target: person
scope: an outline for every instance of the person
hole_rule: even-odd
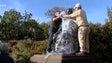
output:
[[[78,55],[85,55],[89,53],[90,52],[89,49],[89,26],[86,15],[85,11],[83,10],[81,5],[78,3],[75,5],[75,12],[71,13],[73,14],[67,15],[61,15],[61,17],[66,18],[70,18],[75,19],[78,26],[78,37],[79,45],[80,49],[78,53],[75,54]]]
[[[9,53],[10,49],[8,45],[3,45],[0,49],[1,52],[0,57],[0,63],[15,63],[14,59],[9,55]]]
[[[69,15],[73,13],[73,8],[69,8],[68,7],[67,12],[66,14]]]
[[[51,46],[53,42],[53,37],[54,35],[58,30],[62,21],[62,19],[58,16],[56,16],[60,14],[60,12],[56,12],[54,18],[53,16],[52,20],[49,32],[48,35],[49,33],[49,41],[47,47],[47,53],[50,53],[52,51]]]

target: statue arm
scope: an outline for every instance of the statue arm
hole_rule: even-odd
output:
[[[72,16],[68,15],[61,15],[61,17],[66,18],[70,18]]]
[[[75,19],[79,14],[80,16],[80,12],[78,11],[75,12],[69,15],[61,15],[61,17],[66,18],[70,18],[73,19],[71,18]]]
[[[73,13],[69,15],[73,18],[77,18],[75,17],[81,16],[82,12],[83,14],[82,10],[78,10]]]
[[[57,21],[57,19],[61,18],[58,16],[54,16],[56,17],[52,17],[54,18],[51,20],[56,21]]]

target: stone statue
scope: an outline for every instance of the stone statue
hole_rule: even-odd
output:
[[[78,31],[78,27],[74,20],[70,19],[65,19],[64,17],[62,23],[61,27],[61,31],[60,31],[55,35],[57,35],[55,39],[55,43],[54,52],[57,53],[68,54],[72,54],[77,52],[78,50],[78,36],[77,38],[78,34],[77,36],[78,32],[77,29]]]

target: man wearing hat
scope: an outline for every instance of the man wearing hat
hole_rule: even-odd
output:
[[[11,57],[10,58],[9,51],[10,49],[8,45],[3,45],[2,47],[1,45],[0,52],[1,52],[0,57],[0,63],[15,63],[14,59]]]
[[[78,2],[75,6],[75,12],[71,13],[73,14],[67,15],[61,15],[61,17],[66,18],[70,18],[75,19],[77,24],[79,28],[78,29],[78,37],[80,50],[78,51],[81,51],[75,54],[78,55],[84,55],[89,53],[89,26],[86,15],[85,11],[84,11],[79,3]]]

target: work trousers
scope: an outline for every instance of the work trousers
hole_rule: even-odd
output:
[[[80,28],[79,26],[78,33],[78,38],[79,42],[80,52],[85,52],[89,53],[90,52],[89,49],[89,33],[90,31],[89,26],[81,26]]]

